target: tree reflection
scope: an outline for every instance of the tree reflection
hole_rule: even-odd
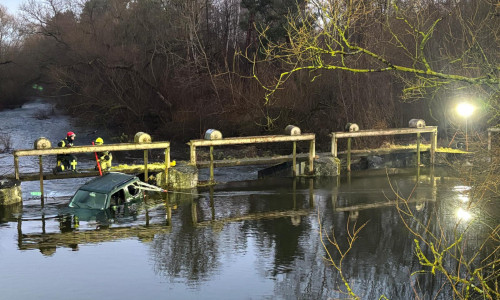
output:
[[[152,243],[152,252],[154,263],[154,269],[156,273],[165,275],[172,278],[185,278],[194,283],[207,277],[219,264],[219,259],[220,253],[216,235],[209,229],[201,230],[196,230],[193,221],[193,211],[200,218],[205,218],[204,211],[196,209],[197,201],[193,196],[184,194],[173,194],[171,201],[179,204],[176,214],[176,219],[172,221],[175,225],[173,227],[172,234],[165,234],[156,236]]]

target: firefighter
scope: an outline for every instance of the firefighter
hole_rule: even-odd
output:
[[[109,151],[105,151],[103,152],[98,152],[97,154],[100,166],[101,166],[101,170],[109,170],[111,169],[112,161],[112,155]],[[95,145],[102,145],[103,143],[103,139],[99,137],[95,140]],[[97,171],[98,167],[96,164],[96,169]]]
[[[65,171],[70,170],[74,172],[77,172],[76,166],[77,164],[76,158],[74,155],[70,154],[58,154],[57,157],[57,165],[54,171],[57,172]],[[68,148],[72,147],[74,142],[75,136],[76,136],[74,132],[70,131],[67,134],[66,138],[62,140],[58,143],[58,147]]]

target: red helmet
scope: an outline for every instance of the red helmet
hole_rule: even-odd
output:
[[[74,132],[70,131],[67,133],[67,137],[74,136],[76,136]]]

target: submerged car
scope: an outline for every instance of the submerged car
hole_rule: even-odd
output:
[[[76,208],[95,209],[104,210],[125,204],[138,201],[142,199],[144,194],[143,190],[139,188],[140,179],[136,176],[115,172],[110,172],[101,177],[98,177],[81,186],[70,200],[69,207]]]

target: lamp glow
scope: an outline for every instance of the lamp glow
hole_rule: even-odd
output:
[[[460,220],[467,221],[470,219],[471,219],[472,215],[467,211],[461,208],[460,207],[456,213],[457,216]]]
[[[456,109],[459,115],[460,115],[463,117],[467,118],[471,116],[475,109],[476,108],[472,105],[464,102],[459,104]]]
[[[457,196],[459,200],[463,203],[465,203],[469,202],[469,196],[467,195],[459,195]]]
[[[466,102],[461,102],[456,108],[458,114],[465,118],[465,129],[466,147],[466,151],[468,151],[468,144],[467,127],[467,123],[468,117],[470,117],[474,111],[475,109],[476,108],[472,105]]]

